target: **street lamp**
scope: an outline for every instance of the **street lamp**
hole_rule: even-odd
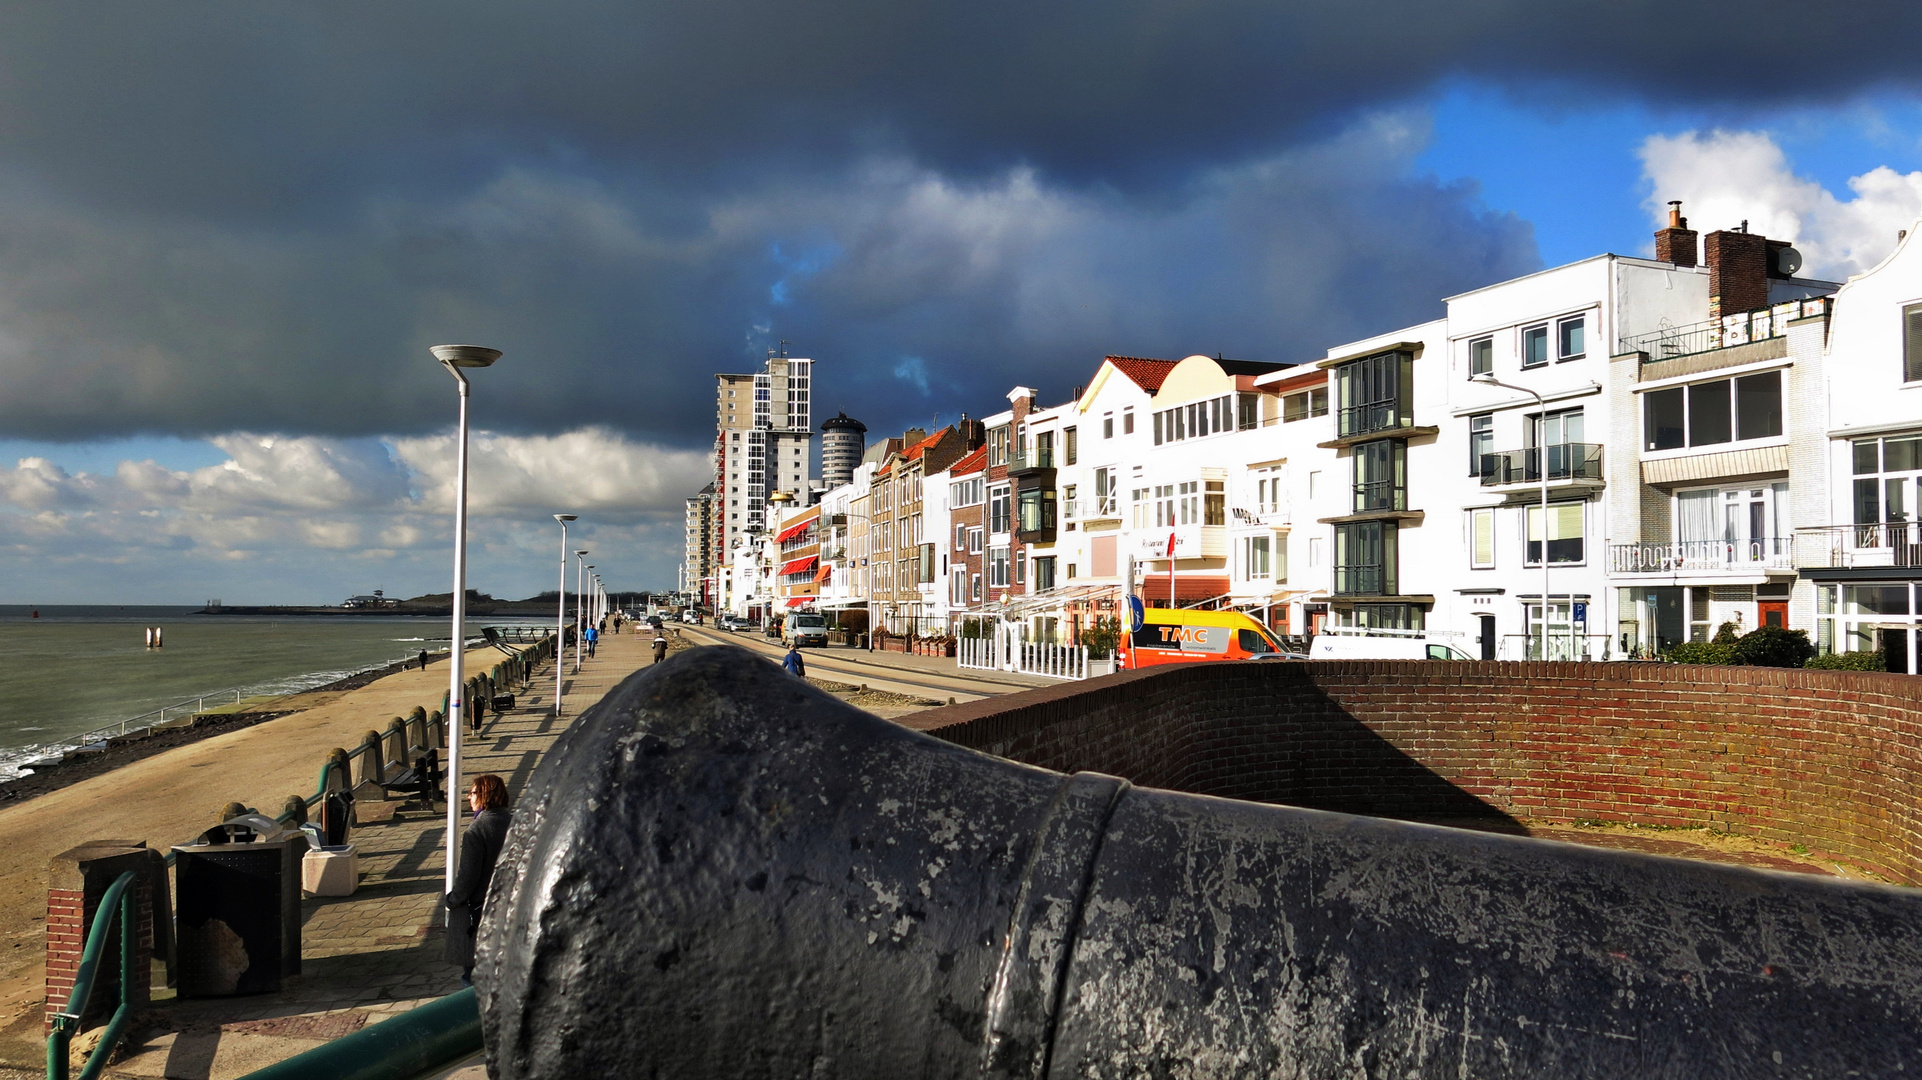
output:
[[[561,525],[561,550],[560,561],[559,600],[557,617],[555,714],[557,718],[561,715],[562,703],[562,680],[560,676],[564,665],[564,648],[566,621],[566,610],[565,572],[568,548],[566,539],[567,522],[577,520],[579,515],[569,514],[553,514],[554,519]]]
[[[502,356],[499,350],[471,345],[436,345],[429,351],[458,383],[459,406],[458,421],[450,665],[448,706],[442,722],[448,737],[445,890],[451,892],[454,886],[459,850],[461,762],[465,620],[465,552],[466,534],[469,383],[463,369],[489,367]]]
[[[1542,613],[1542,642],[1541,659],[1548,660],[1549,624],[1552,612],[1549,589],[1550,566],[1549,555],[1549,526],[1548,449],[1545,445],[1539,445],[1538,471],[1540,476],[1541,538],[1541,554],[1543,578]],[[1541,417],[1541,434],[1544,439],[1548,430],[1545,400],[1541,394],[1529,388],[1506,383],[1496,379],[1491,373],[1471,377],[1471,381],[1528,394],[1536,399]],[[1572,655],[1574,630],[1573,599],[1571,594],[1570,634]],[[1524,528],[1524,559],[1527,532]]]
[[[579,673],[581,669],[583,642],[585,626],[585,614],[582,606],[584,583],[584,558],[589,549],[576,549],[577,573],[576,604],[576,644],[575,673]]]

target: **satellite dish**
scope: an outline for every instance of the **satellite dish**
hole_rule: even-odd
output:
[[[1784,276],[1793,276],[1802,268],[1802,255],[1794,247],[1783,247],[1777,251],[1777,263],[1779,272]]]

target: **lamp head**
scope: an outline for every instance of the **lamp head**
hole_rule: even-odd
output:
[[[588,549],[579,549],[574,552],[579,557],[583,557],[589,553]]]
[[[445,344],[430,347],[430,351],[440,363],[453,367],[464,368],[482,368],[490,366],[502,356],[499,350],[475,345]]]
[[[553,514],[554,519],[560,522],[564,522],[573,521],[578,519],[578,515],[570,514]]]

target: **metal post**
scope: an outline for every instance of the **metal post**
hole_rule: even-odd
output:
[[[577,549],[575,553],[577,562],[576,613],[576,626],[575,673],[579,673],[581,669],[582,652],[584,645],[585,614],[583,606],[584,573],[584,556],[588,553],[586,549]]]
[[[564,669],[564,647],[566,623],[566,604],[565,573],[568,551],[566,533],[566,522],[577,519],[577,515],[565,514],[554,514],[555,518],[561,527],[560,577],[558,591],[559,598],[555,658],[555,716],[560,717],[562,708],[562,688]]]

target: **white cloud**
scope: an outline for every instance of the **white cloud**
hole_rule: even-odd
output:
[[[1746,219],[1752,231],[1793,242],[1804,257],[1803,275],[1838,280],[1871,268],[1894,249],[1899,231],[1911,228],[1922,214],[1922,172],[1901,174],[1883,165],[1847,181],[1854,198],[1841,199],[1815,181],[1796,175],[1782,148],[1766,132],[1718,130],[1648,137],[1640,150],[1645,176],[1653,188],[1646,205],[1657,228],[1665,224],[1668,200],[1681,199],[1692,227],[1703,233],[1735,228]]]

